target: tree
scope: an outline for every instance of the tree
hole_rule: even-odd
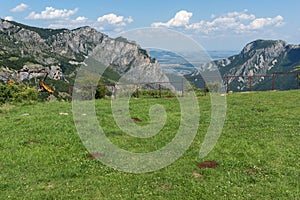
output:
[[[100,99],[103,98],[107,95],[108,91],[107,87],[104,85],[98,85],[96,89],[95,97],[96,99]]]

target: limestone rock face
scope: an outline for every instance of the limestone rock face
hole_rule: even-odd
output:
[[[102,43],[97,45],[95,48],[92,56],[106,66],[110,66],[120,74],[124,78],[132,82],[165,82],[169,81],[167,77],[164,74],[159,64],[155,59],[151,58],[149,52],[145,50],[140,48],[140,46],[136,44],[123,39],[120,42],[119,39],[114,40],[107,37],[103,41]]]
[[[253,42],[246,45],[239,55],[238,55],[228,59],[230,60],[229,64],[225,62],[229,60],[222,60],[216,61],[217,66],[226,67],[231,64],[237,61],[241,63],[230,69],[226,74],[235,75],[264,75],[275,66],[278,61],[280,56],[284,56],[287,52],[287,48],[288,44],[285,42],[280,40],[272,41],[267,41],[259,40]]]
[[[48,77],[52,79],[62,79],[62,77],[74,76],[76,69],[83,64],[86,58],[90,57],[94,57],[103,64],[110,67],[121,76],[127,77],[132,82],[144,81],[145,82],[150,81],[154,82],[161,81],[168,81],[168,79],[163,73],[158,62],[150,56],[149,52],[141,48],[138,44],[128,41],[124,38],[118,38],[114,39],[90,27],[83,27],[72,30],[64,29],[45,29],[32,27],[17,23],[0,19],[0,68],[6,67],[10,69],[14,70],[15,74],[21,81],[43,75],[38,73],[29,73],[24,70],[24,67],[29,70],[44,70],[48,72]],[[5,80],[1,75],[0,79]],[[18,70],[23,72],[17,73]]]

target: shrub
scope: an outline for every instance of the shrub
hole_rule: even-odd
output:
[[[206,87],[206,91],[209,92],[220,92],[221,90],[221,83],[217,82],[208,82]]]
[[[195,85],[191,83],[187,83],[185,86],[185,90],[188,92],[194,91],[192,92],[194,92],[196,96],[204,96],[206,91],[207,92],[208,92],[208,88],[204,88],[206,89],[196,87]]]
[[[24,102],[37,101],[38,99],[38,91],[34,88],[27,86],[21,86],[21,90],[14,94],[14,101],[19,102]]]
[[[107,95],[108,91],[107,87],[102,85],[98,85],[96,89],[95,97],[96,99],[100,99],[105,97]]]
[[[51,93],[45,92],[39,92],[38,95],[38,99],[41,101],[45,101],[49,98],[50,94]]]
[[[9,85],[0,84],[0,103],[1,105],[8,102],[24,102],[37,101],[38,99],[38,92],[35,87],[31,87],[27,85],[23,84],[19,84]]]
[[[0,87],[0,104],[4,104],[4,103],[13,101],[13,98],[14,94],[18,92],[18,87],[15,85],[7,85],[1,84]]]

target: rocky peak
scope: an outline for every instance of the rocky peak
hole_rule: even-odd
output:
[[[65,30],[57,34],[50,36],[46,41],[47,44],[51,47],[53,52],[58,52],[63,55],[70,56],[74,59],[77,58],[75,54],[79,54],[81,53],[85,55],[88,55],[96,45],[101,43],[107,36],[90,27],[84,27],[73,30]]]
[[[241,52],[241,54],[246,54],[250,53],[254,51],[264,51],[270,49],[274,49],[276,51],[284,48],[288,45],[287,44],[285,41],[279,40],[256,40],[246,45]]]
[[[13,39],[17,41],[25,42],[30,43],[40,43],[44,42],[44,41],[39,34],[33,31],[26,29],[25,28],[14,24],[6,20],[0,19],[0,32],[1,32],[7,35],[8,38]]]

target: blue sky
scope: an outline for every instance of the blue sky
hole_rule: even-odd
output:
[[[161,27],[179,31],[191,37],[203,46],[206,50],[241,50],[247,43],[256,39],[281,39],[294,44],[300,44],[300,23],[298,19],[300,4],[300,0],[280,0],[276,1],[272,0],[190,0],[154,0],[150,1],[134,0],[52,0],[12,0],[8,1],[0,0],[1,5],[0,10],[0,17],[34,26],[52,28],[67,28],[72,29],[78,27],[87,25],[95,28],[99,31],[114,36],[117,32],[146,27]]]

